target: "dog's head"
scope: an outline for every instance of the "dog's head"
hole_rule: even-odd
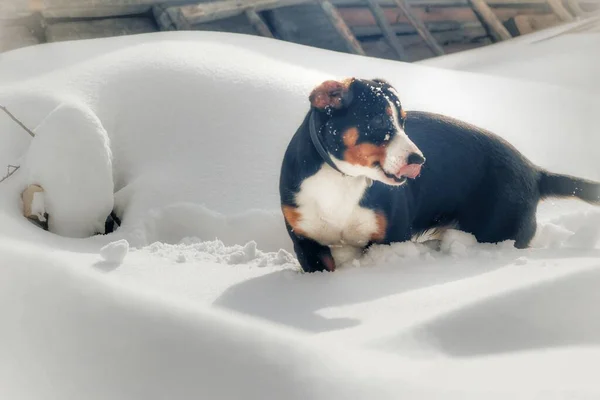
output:
[[[321,132],[324,146],[339,170],[350,176],[364,176],[383,183],[396,186],[404,184],[408,178],[415,178],[421,173],[421,167],[425,161],[422,153],[406,134],[403,128],[406,116],[396,91],[390,83],[380,79],[368,80],[352,78],[341,81],[325,81],[313,90],[309,97],[312,107],[320,112],[324,124]]]

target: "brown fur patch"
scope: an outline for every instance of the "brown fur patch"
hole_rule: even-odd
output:
[[[313,89],[309,96],[309,100],[314,107],[320,109],[325,109],[326,107],[330,107],[338,109],[342,107],[342,100],[344,96],[348,91],[350,86],[354,80],[354,78],[349,78],[339,82],[340,81],[329,80],[322,83],[320,85]]]
[[[377,231],[372,234],[371,236],[371,240],[376,241],[381,241],[385,239],[387,228],[387,219],[383,213],[379,212],[376,213]]]
[[[304,235],[303,229],[299,228],[299,224],[301,219],[301,215],[297,208],[292,206],[282,206],[282,209],[284,217],[287,222],[292,228],[296,234],[300,235]]]
[[[402,108],[400,114],[402,118],[402,119],[406,119],[407,115],[406,111],[403,109]]]
[[[376,162],[382,163],[385,156],[386,150],[384,146],[379,146],[369,143],[356,144],[359,137],[359,133],[358,128],[352,127],[345,131],[343,135],[343,140],[347,149],[344,154],[344,160],[350,164],[370,167]]]
[[[393,111],[391,107],[389,106],[387,107],[386,108],[386,113],[388,116],[392,116],[393,115]]]

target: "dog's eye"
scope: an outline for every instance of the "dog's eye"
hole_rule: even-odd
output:
[[[372,128],[377,130],[388,129],[390,128],[391,122],[388,118],[381,115],[377,115],[372,119],[370,124]]]

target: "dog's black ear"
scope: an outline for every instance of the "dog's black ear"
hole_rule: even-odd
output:
[[[322,83],[318,86],[314,88],[309,96],[309,100],[312,106],[315,108],[323,111],[329,109],[341,109],[345,107],[348,107],[352,100],[352,85],[356,78],[349,78],[341,81],[329,80]]]

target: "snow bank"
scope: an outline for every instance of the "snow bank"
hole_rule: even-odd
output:
[[[65,104],[61,104],[46,117],[35,130],[35,136],[22,163],[25,187],[31,184],[40,185],[44,190],[44,209],[50,216],[48,223],[48,231],[64,236],[81,238],[104,232],[104,224],[114,205],[111,152],[106,131],[94,113],[84,107]]]
[[[421,61],[420,64],[456,70],[489,74],[527,81],[542,82],[546,84],[572,88],[596,93],[600,92],[600,82],[597,71],[600,60],[600,36],[595,32],[585,32],[585,25],[600,25],[600,17],[595,17],[522,36],[510,41],[498,43],[494,45]],[[584,31],[571,33],[569,32],[578,28]]]
[[[396,387],[396,394],[411,390],[409,384],[400,390],[400,381],[392,382],[389,371],[395,363],[360,351],[354,354],[331,347],[307,345],[298,333],[251,320],[228,312],[171,301],[143,291],[125,290],[113,281],[57,260],[30,248],[24,253],[18,243],[1,243],[0,248],[4,263],[0,269],[0,313],[2,317],[0,380],[3,397],[13,399],[160,399],[169,398],[254,399],[275,398],[298,399],[362,398],[393,398],[391,388]]]

